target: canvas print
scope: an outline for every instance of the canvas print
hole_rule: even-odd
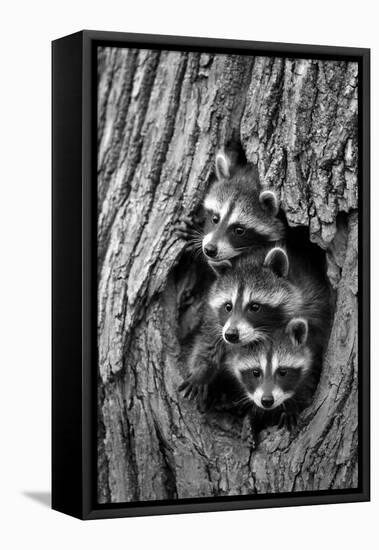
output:
[[[358,102],[359,84],[358,63],[350,60],[317,59],[103,46],[97,48],[97,407],[97,503],[104,504],[212,499],[246,496],[305,494],[355,489],[359,486],[358,263]]]

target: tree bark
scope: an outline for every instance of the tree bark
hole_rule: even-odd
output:
[[[358,486],[357,271],[357,149],[357,63],[106,48],[99,53],[98,148],[98,381],[98,501],[102,503],[349,488]],[[202,200],[212,173],[215,150],[234,136],[239,137],[248,160],[257,164],[261,180],[276,189],[290,226],[308,226],[310,239],[326,251],[329,279],[335,295],[334,321],[320,381],[312,405],[301,414],[299,428],[291,433],[273,428],[262,431],[256,450],[240,438],[241,420],[231,414],[216,412],[201,414],[192,403],[182,399],[176,390],[187,372],[182,356],[184,342],[204,296],[202,261],[188,257],[173,227],[183,214],[193,215]],[[184,308],[188,295],[195,299],[189,311]]]

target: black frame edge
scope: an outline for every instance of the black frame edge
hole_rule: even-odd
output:
[[[52,42],[52,508],[79,518],[83,517],[82,496],[83,479],[82,472],[82,274],[82,195],[82,169],[81,146],[82,124],[82,32]]]
[[[360,420],[362,457],[361,471],[362,475],[362,493],[367,501],[371,500],[370,487],[371,479],[370,468],[371,464],[370,449],[370,430],[371,426],[370,415],[370,323],[370,299],[371,295],[370,286],[370,137],[371,133],[370,122],[370,50],[366,49],[362,54],[361,67],[361,90],[360,106],[362,110],[361,127],[361,152],[360,167],[362,184],[360,210],[359,214],[361,223],[359,243],[360,263],[359,267],[362,271],[360,279],[361,288],[360,321],[360,341],[361,347],[358,351],[361,356],[362,367],[361,372],[361,382],[359,390],[361,408],[359,416]]]
[[[355,503],[366,502],[370,499],[362,493],[350,493],[335,495],[330,494],[324,495],[300,496],[290,496],[288,497],[276,495],[272,498],[267,498],[259,500],[226,500],[222,502],[206,502],[186,503],[168,504],[160,504],[146,503],[139,507],[95,508],[89,511],[82,519],[88,520],[99,519],[112,519],[124,517],[138,517],[162,515],[176,515],[192,513],[218,512],[289,507]]]
[[[169,48],[182,48],[194,50],[205,48],[210,48],[217,49],[221,54],[223,49],[226,51],[235,50],[254,50],[255,54],[264,53],[269,54],[273,52],[280,52],[280,56],[301,56],[305,58],[314,56],[335,58],[340,56],[354,58],[362,58],[371,49],[358,47],[342,46],[318,45],[307,45],[295,43],[255,41],[187,36],[165,35],[134,33],[115,32],[96,30],[82,30],[83,34],[86,40],[93,41],[100,41],[113,42],[121,45],[122,44],[126,47],[130,44],[140,44],[140,47],[151,47],[155,46],[161,49],[166,46]]]

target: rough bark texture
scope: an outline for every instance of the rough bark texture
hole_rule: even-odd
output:
[[[98,148],[98,247],[99,267],[98,308],[99,391],[98,502],[115,502],[346,488],[358,486],[357,333],[357,67],[356,63],[107,48],[99,53]],[[289,224],[308,226],[310,238],[326,251],[329,278],[335,293],[335,317],[320,383],[311,406],[302,413],[299,428],[290,434],[284,428],[263,431],[256,451],[240,438],[241,420],[225,413],[200,414],[193,403],[183,400],[176,390],[187,371],[180,357],[188,325],[184,321],[183,304],[189,294],[195,296],[192,314],[202,297],[199,287],[200,264],[185,255],[182,241],[174,234],[174,225],[182,214],[192,214],[201,202],[212,174],[214,154],[233,135],[239,136],[248,160],[257,163],[261,179],[277,189]]]

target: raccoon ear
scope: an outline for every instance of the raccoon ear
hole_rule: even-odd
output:
[[[273,247],[267,254],[264,261],[264,266],[269,268],[279,277],[287,277],[289,270],[289,262],[287,254],[282,248],[278,247]]]
[[[219,151],[216,155],[215,163],[216,175],[218,180],[225,179],[230,177],[230,171],[231,163],[230,158],[226,155],[224,151]]]
[[[276,195],[273,191],[269,190],[265,190],[260,193],[259,197],[259,201],[261,205],[265,212],[271,216],[276,216],[279,211],[279,204],[278,199]]]
[[[308,333],[308,323],[305,319],[301,318],[297,318],[292,320],[288,323],[286,331],[289,335],[292,342],[295,346],[299,346],[303,345],[307,341]]]
[[[232,263],[228,260],[219,263],[218,264],[210,263],[210,267],[212,268],[215,273],[217,277],[220,277],[226,273],[232,267]]]

